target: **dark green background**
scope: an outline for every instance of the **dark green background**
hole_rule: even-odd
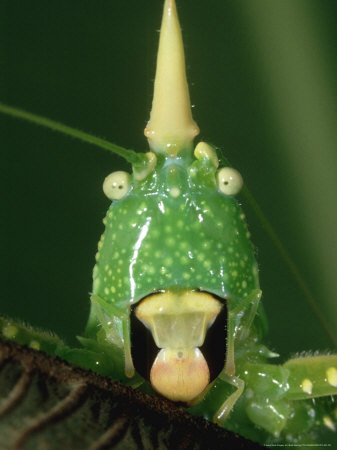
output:
[[[248,186],[294,259],[335,335],[337,319],[333,280],[328,286],[325,275],[336,269],[336,235],[321,229],[313,237],[307,218],[322,218],[322,212],[310,211],[310,190],[304,210],[300,180],[288,159],[295,149],[287,145],[282,119],[272,94],[272,86],[277,86],[277,73],[288,64],[281,56],[272,60],[264,53],[264,44],[272,43],[275,36],[284,48],[306,41],[308,32],[320,50],[318,55],[313,54],[311,45],[298,48],[300,62],[295,69],[304,83],[309,72],[301,63],[322,56],[325,66],[317,65],[330,83],[326,86],[332,106],[337,102],[337,53],[336,2],[332,0],[250,0],[250,8],[246,9],[247,1],[207,0],[177,0],[184,36],[188,75],[195,118],[201,129],[201,138],[222,147],[233,166],[240,170]],[[161,0],[91,1],[0,0],[0,99],[5,102],[54,119],[107,139],[125,147],[140,150],[148,149],[143,130],[149,115],[162,4]],[[102,219],[109,204],[101,188],[105,176],[113,170],[128,168],[123,160],[99,149],[21,121],[0,117],[1,197],[1,312],[55,332],[74,344],[74,336],[82,333],[88,316],[92,269],[98,240],[103,230]],[[334,348],[261,224],[242,198],[259,261],[263,300],[270,322],[270,346],[285,356],[298,351]],[[335,185],[330,183],[322,198],[322,205],[327,205],[324,219],[331,225],[336,207]],[[293,3],[304,17],[294,38],[287,33]],[[320,186],[327,169],[323,163],[308,172],[308,179]],[[279,25],[269,28],[274,8],[285,7],[284,16],[275,11]],[[294,96],[288,96],[289,110],[302,101]],[[316,121],[307,121],[308,133],[316,131]],[[324,247],[328,256],[323,260],[314,251]],[[324,152],[324,142],[317,152]],[[318,128],[317,133],[327,134]]]

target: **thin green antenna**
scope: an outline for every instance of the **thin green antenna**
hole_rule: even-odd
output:
[[[322,313],[317,300],[313,295],[308,285],[301,274],[299,269],[293,259],[285,248],[272,225],[268,219],[247,187],[245,185],[242,190],[242,194],[247,200],[258,219],[269,236],[286,265],[289,269],[308,303],[314,312],[322,327],[334,346],[337,346],[337,342],[336,338],[323,314]],[[216,149],[217,155],[222,166],[226,166],[233,167],[225,156],[222,153],[221,149],[215,147]]]
[[[0,102],[0,112],[4,114],[30,122],[67,135],[109,151],[120,156],[133,165],[138,166],[144,164],[147,160],[145,154],[141,153],[136,153],[135,151],[123,148],[106,140],[66,125],[62,123],[32,113],[19,108],[13,107]]]

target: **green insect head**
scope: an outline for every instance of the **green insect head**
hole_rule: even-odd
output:
[[[151,151],[145,154],[129,153],[124,157],[133,165],[133,173],[115,172],[106,178],[103,188],[106,195],[113,200],[104,220],[105,231],[100,240],[95,264],[91,315],[87,329],[87,337],[113,345],[123,356],[123,370],[128,377],[134,377],[135,370],[150,382],[155,390],[171,400],[189,403],[199,396],[224,368],[229,373],[234,374],[234,344],[243,328],[248,330],[255,315],[260,296],[257,267],[244,216],[234,196],[242,187],[242,178],[236,170],[228,167],[220,168],[216,150],[204,142],[199,142],[194,149],[193,141],[199,130],[192,117],[185,67],[182,39],[174,0],[166,0],[161,30],[151,116],[145,131]]]

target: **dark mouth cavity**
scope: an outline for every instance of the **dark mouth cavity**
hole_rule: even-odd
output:
[[[213,323],[208,330],[203,344],[200,349],[206,360],[210,371],[210,382],[214,380],[220,373],[224,367],[226,358],[227,322],[227,309],[226,300],[215,295],[210,294],[224,305]],[[136,316],[135,309],[143,299],[139,302],[132,306],[130,315],[131,335],[131,353],[135,369],[145,380],[150,381],[150,372],[155,359],[158,355],[159,349],[154,342],[151,331],[143,325],[143,324]],[[157,294],[164,291],[155,291],[152,295]],[[197,289],[201,292],[208,292]]]

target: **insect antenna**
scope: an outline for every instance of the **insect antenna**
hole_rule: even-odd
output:
[[[64,134],[109,151],[122,157],[127,161],[136,167],[140,167],[148,162],[148,158],[142,153],[138,153],[132,150],[126,149],[110,142],[104,139],[85,132],[45,117],[26,111],[22,109],[10,106],[0,102],[0,112],[9,116],[25,120],[34,124],[39,125]]]

